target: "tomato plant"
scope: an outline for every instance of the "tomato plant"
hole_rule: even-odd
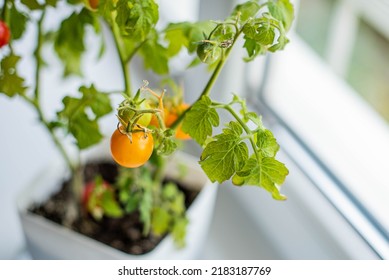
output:
[[[128,134],[121,128],[117,128],[114,132],[111,137],[110,148],[111,146],[111,153],[114,160],[120,165],[124,167],[131,168],[135,168],[141,166],[146,163],[149,159],[153,151],[154,144],[153,137],[151,133],[147,131],[140,131],[132,132]]]
[[[170,23],[166,26],[160,27],[159,3],[164,1],[148,0],[102,0],[62,1],[26,1],[4,0],[2,4],[0,18],[0,46],[11,45],[0,55],[0,92],[11,98],[18,97],[33,108],[58,149],[72,174],[74,196],[80,205],[87,203],[88,212],[96,218],[106,215],[117,217],[134,209],[139,210],[145,234],[150,233],[154,221],[154,233],[165,234],[168,229],[175,232],[182,242],[187,222],[184,213],[182,193],[171,186],[164,199],[161,188],[167,156],[177,149],[180,140],[192,139],[200,145],[202,150],[199,160],[201,167],[211,181],[223,182],[230,180],[237,185],[251,185],[262,187],[278,200],[286,199],[278,190],[288,174],[286,166],[275,158],[280,147],[271,131],[266,129],[257,113],[249,111],[244,99],[234,95],[228,103],[217,101],[222,92],[213,92],[213,88],[233,48],[241,44],[246,53],[245,62],[250,62],[260,55],[284,49],[289,41],[286,34],[292,24],[294,8],[289,0],[250,0],[237,5],[224,20]],[[100,180],[88,183],[82,196],[83,183],[80,160],[74,161],[62,139],[63,135],[70,137],[79,152],[99,143],[105,138],[100,128],[100,120],[113,112],[111,100],[118,104],[116,115],[119,123],[111,137],[110,148],[113,159],[122,167],[120,172],[124,177],[120,191]],[[171,90],[162,90],[158,95],[144,84],[137,92],[132,92],[140,80],[132,81],[131,70],[135,59],[160,80],[174,80],[169,71],[170,61],[179,54],[188,55],[192,63],[187,67],[194,67],[202,63],[212,64],[207,69],[211,72],[207,81],[190,104],[183,103],[182,91],[193,84],[183,84],[181,93],[178,87],[167,83]],[[42,74],[52,66],[49,57],[43,57],[45,48],[53,50],[62,64],[64,82],[71,76],[78,76],[80,85],[62,99],[62,109],[49,115],[42,107],[46,79]],[[95,51],[86,41],[87,36],[95,36],[102,45],[98,47],[101,55],[118,58],[118,64],[113,58],[111,66],[120,70],[106,71],[107,76],[118,73],[120,81],[104,91],[95,86],[97,81],[83,78],[84,62],[92,62],[83,58],[85,51]],[[28,35],[35,36],[33,52],[24,51],[19,40],[29,30],[35,30]],[[25,76],[36,78],[32,82],[23,76],[19,62],[31,59],[33,53],[33,72]],[[59,13],[59,24],[47,27],[47,15]],[[175,213],[165,199],[176,202],[180,210]],[[124,98],[116,102],[118,94]],[[190,83],[197,82],[194,76]],[[105,48],[106,43],[113,48]],[[73,219],[75,215],[65,215]]]
[[[11,35],[9,28],[5,22],[0,20],[0,48],[8,44],[10,39]]]

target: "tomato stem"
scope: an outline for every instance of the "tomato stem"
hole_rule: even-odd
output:
[[[246,124],[238,115],[230,105],[228,104],[213,103],[212,105],[216,105],[218,108],[222,108],[228,111],[238,122],[244,130],[247,135],[247,137],[249,140],[254,152],[256,157],[258,161],[260,160],[259,156],[259,152],[258,148],[255,143],[254,138],[253,132],[250,129]]]
[[[34,52],[36,59],[35,80],[36,84],[35,83],[34,97],[35,101],[39,104],[40,81],[40,71],[42,64],[41,53],[41,49],[43,40],[42,31],[42,25],[45,15],[45,10],[43,10],[43,11],[37,25],[38,30],[37,35],[37,43],[36,48]]]
[[[132,60],[135,55],[141,48],[149,39],[147,37],[145,40],[141,42],[138,46],[136,46],[126,59],[125,62],[128,63]]]
[[[162,183],[165,176],[166,160],[164,157],[156,155],[157,168],[156,169],[154,174],[153,185],[153,193],[155,197],[153,198],[156,200],[160,199],[160,195],[161,189],[163,184]]]
[[[243,27],[239,30],[237,30],[237,32],[234,37],[233,41],[231,45],[227,50],[223,51],[222,56],[219,62],[211,76],[208,82],[200,95],[196,101],[196,102],[200,100],[204,95],[209,97],[210,92],[216,81],[219,75],[226,62],[229,55],[235,43],[242,32],[243,31]],[[193,106],[189,106],[186,110],[184,110],[180,116],[177,119],[171,126],[172,129],[175,129],[183,120],[186,114],[191,108]]]
[[[8,0],[4,0],[4,4],[2,9],[1,18],[4,22],[7,22],[8,6],[7,8],[8,2]]]
[[[38,114],[39,118],[49,132],[51,137],[72,173],[74,173],[76,169],[66,151],[61,142],[57,137],[54,132],[54,128],[50,124],[45,117],[41,107],[40,100],[40,79],[42,63],[41,52],[43,41],[42,30],[42,26],[45,16],[45,11],[43,11],[39,20],[37,24],[37,45],[34,54],[36,62],[35,75],[35,81],[36,81],[33,98],[29,98],[29,97],[23,94],[23,98],[31,104],[36,110]]]

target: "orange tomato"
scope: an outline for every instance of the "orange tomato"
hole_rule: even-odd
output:
[[[164,122],[166,126],[167,127],[171,127],[173,124],[183,112],[184,111],[190,106],[184,102],[175,108],[171,108],[173,109],[168,108],[164,108]],[[189,134],[186,134],[186,133],[182,131],[181,126],[183,124],[178,124],[180,125],[176,128],[176,132],[175,136],[177,139],[184,140],[189,140],[190,138]],[[159,127],[158,121],[154,114],[153,114],[150,124],[156,127]]]
[[[135,168],[140,166],[146,163],[149,159],[153,151],[154,143],[152,135],[150,132],[145,132],[141,131],[132,133],[132,142],[126,134],[122,134],[117,128],[112,135],[110,144],[111,148],[111,153],[114,160],[120,165],[124,167],[131,168]]]

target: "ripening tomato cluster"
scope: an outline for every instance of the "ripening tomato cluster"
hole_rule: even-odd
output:
[[[157,118],[154,114],[148,113],[143,114],[136,122],[135,131],[125,132],[126,128],[135,115],[134,111],[130,109],[120,109],[118,115],[120,126],[112,134],[110,143],[112,156],[116,163],[124,167],[131,168],[135,168],[141,166],[147,162],[151,156],[154,146],[154,140],[151,131],[147,128],[148,126],[158,128],[159,126]],[[169,105],[163,108],[163,118],[165,126],[169,128],[189,106],[188,104],[182,103],[175,106]],[[182,131],[181,124],[174,130],[176,131],[175,138],[182,140],[186,140],[190,139],[190,136]],[[145,101],[137,105],[137,109],[144,110],[151,109],[153,106],[147,101]]]
[[[1,48],[9,43],[11,35],[9,28],[6,23],[0,20],[0,48]]]
[[[182,103],[177,106],[169,106],[164,108],[164,123],[166,127],[170,128],[173,124],[186,109],[189,108],[189,105],[185,103]],[[189,140],[190,136],[184,132],[183,132],[181,128],[181,124],[174,130],[176,131],[175,136],[177,139],[182,140]],[[150,124],[156,127],[159,127],[158,121],[156,117],[153,115],[151,119],[151,120]]]

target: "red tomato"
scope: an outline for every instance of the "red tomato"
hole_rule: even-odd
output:
[[[9,28],[5,22],[1,21],[0,22],[0,48],[8,44],[10,40],[11,34]]]

